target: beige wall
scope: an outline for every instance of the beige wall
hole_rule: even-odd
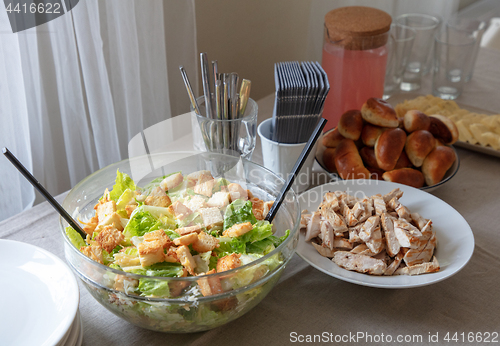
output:
[[[414,0],[211,0],[195,0],[198,52],[207,52],[209,60],[218,60],[220,72],[237,72],[241,78],[251,79],[252,83],[251,97],[257,100],[275,91],[273,69],[275,62],[285,61],[321,60],[322,29],[324,14],[337,6],[360,5],[378,7],[396,16],[400,11],[417,11],[419,6],[426,10],[442,13],[452,12],[477,0]]]
[[[219,0],[215,1],[195,0],[198,52],[207,52],[209,61],[218,60],[219,72],[237,72],[241,78],[252,80],[251,98],[257,100],[273,92],[274,88],[273,68],[275,62],[295,60],[301,61],[306,59],[306,43],[308,31],[310,0]]]

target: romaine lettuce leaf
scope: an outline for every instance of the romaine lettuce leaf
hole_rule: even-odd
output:
[[[140,279],[139,281],[138,290],[141,291],[141,295],[143,296],[170,297],[170,291],[168,283],[169,282],[151,279]]]
[[[131,191],[135,191],[137,187],[136,186],[134,182],[126,173],[122,173],[117,170],[117,176],[112,190],[110,193],[110,199],[114,200],[116,203],[120,197],[124,192],[125,190],[130,189]]]
[[[244,201],[240,199],[237,199],[230,204],[226,209],[224,217],[224,230],[228,229],[235,224],[247,222],[251,222],[254,225],[257,221],[252,210],[252,201]]]
[[[69,226],[65,228],[65,232],[68,237],[70,241],[79,251],[81,247],[82,247],[87,245],[80,234],[75,230],[71,227]]]
[[[123,232],[124,236],[128,239],[132,238],[134,236],[143,236],[145,233],[162,228],[162,223],[155,218],[149,211],[145,211],[145,205],[137,207],[132,214],[128,223]]]
[[[119,211],[124,210],[126,205],[130,203],[135,197],[135,192],[128,188],[124,190],[124,191],[120,196],[117,201],[116,204],[117,211]]]
[[[163,277],[177,277],[183,275],[183,267],[180,263],[160,262],[144,268],[139,269],[135,269],[130,272],[141,275]]]

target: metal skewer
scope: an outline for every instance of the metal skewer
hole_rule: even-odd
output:
[[[210,88],[210,81],[207,53],[200,53],[200,59],[202,78],[203,89],[204,93],[206,110],[206,114],[207,118],[212,119],[214,118],[212,106],[212,98]]]
[[[185,84],[188,95],[193,108],[195,110],[196,114],[201,115],[193,90],[186,72],[183,66],[179,66],[180,71]]]

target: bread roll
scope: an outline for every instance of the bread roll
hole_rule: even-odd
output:
[[[349,139],[343,139],[335,149],[335,165],[337,170],[339,174],[342,179],[368,179],[370,175],[369,171],[365,167],[362,160],[357,148],[353,140]]]
[[[404,148],[406,140],[406,134],[404,130],[397,128],[392,129],[387,129],[380,135],[375,144],[375,152],[376,158],[379,168],[388,171],[393,170]]]
[[[359,110],[350,110],[344,113],[343,113],[339,121],[338,125],[338,129],[341,135],[347,138],[351,139],[355,141],[359,139],[360,137],[363,126],[363,119]]]
[[[407,155],[405,151],[403,149],[394,169],[404,168],[413,166]]]
[[[439,140],[445,144],[450,143],[453,141],[453,136],[447,125],[440,119],[436,117],[431,116],[430,119],[430,125],[428,130],[435,138]]]
[[[433,135],[429,131],[423,130],[418,130],[408,135],[405,146],[405,151],[409,159],[414,166],[418,167],[422,166],[424,160],[429,153],[433,150],[436,145],[436,141]]]
[[[367,168],[379,168],[378,163],[377,164],[375,153],[373,148],[365,146],[358,150],[363,161]]]
[[[340,133],[337,127],[334,129],[324,134],[322,139],[322,143],[325,147],[330,148],[334,148],[339,144],[341,140],[345,138]]]
[[[423,187],[425,182],[423,173],[418,170],[411,168],[401,168],[390,171],[386,171],[382,176],[385,181],[399,183],[411,186],[417,188]]]
[[[451,147],[445,146],[437,146],[428,154],[423,163],[421,169],[425,179],[426,184],[430,186],[438,183],[442,180],[445,175],[447,171],[453,164],[456,159],[455,151]]]
[[[323,163],[327,170],[332,173],[336,173],[337,172],[335,164],[335,148],[326,148],[324,152],[323,153]]]
[[[363,143],[367,146],[372,147],[374,146],[377,139],[382,133],[386,128],[384,128],[370,124],[365,124],[363,127],[361,134],[361,138]]]
[[[369,98],[363,105],[361,111],[362,116],[364,120],[372,124],[377,126],[394,128],[398,127],[399,123],[398,118],[394,109],[390,104],[385,101],[381,99],[375,98]]]
[[[451,145],[457,141],[459,136],[459,133],[458,129],[453,121],[447,117],[442,115],[436,114],[434,114],[430,116],[431,123],[433,121],[433,117],[435,120],[436,118],[440,120],[447,127],[450,132],[451,136],[451,140],[449,141],[444,141],[443,139],[444,144]]]
[[[415,131],[422,130],[428,130],[431,122],[429,117],[424,113],[417,110],[409,110],[404,116],[404,127],[406,131],[410,133]]]

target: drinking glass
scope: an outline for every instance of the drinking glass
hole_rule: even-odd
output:
[[[384,88],[384,94],[383,98],[386,99],[391,96],[394,92],[398,91],[401,83],[402,77],[408,63],[408,59],[409,59],[416,33],[414,29],[398,24],[392,24],[389,38],[387,44],[388,52]]]
[[[414,29],[416,34],[414,40],[409,60],[402,78],[400,88],[405,91],[411,91],[419,89],[421,85],[421,77],[425,72],[428,65],[429,58],[433,44],[433,38],[440,23],[440,19],[438,17],[425,14],[412,13],[410,14],[404,14],[396,18],[395,23]]]
[[[193,131],[193,135],[200,134],[205,147],[206,151],[226,154],[236,156],[240,156],[246,159],[250,160],[255,146],[258,109],[258,105],[253,99],[249,99],[243,116],[236,119],[212,119],[205,116],[206,112],[205,100],[205,96],[199,96],[197,100],[201,115],[195,114],[194,110],[191,106],[191,111],[196,118],[201,132]],[[198,139],[194,138],[195,142]]]
[[[454,17],[447,21],[446,26],[448,30],[455,30],[469,34],[475,38],[475,44],[473,48],[473,52],[470,61],[463,67],[464,71],[465,78],[465,82],[468,82],[472,77],[475,63],[480,46],[482,37],[485,31],[487,26],[486,22],[478,19],[472,18],[462,18]]]
[[[433,95],[445,99],[456,99],[462,92],[465,81],[465,69],[473,55],[473,49],[476,42],[475,38],[467,33],[454,30],[444,30],[436,34],[434,44],[434,57],[432,87]]]

